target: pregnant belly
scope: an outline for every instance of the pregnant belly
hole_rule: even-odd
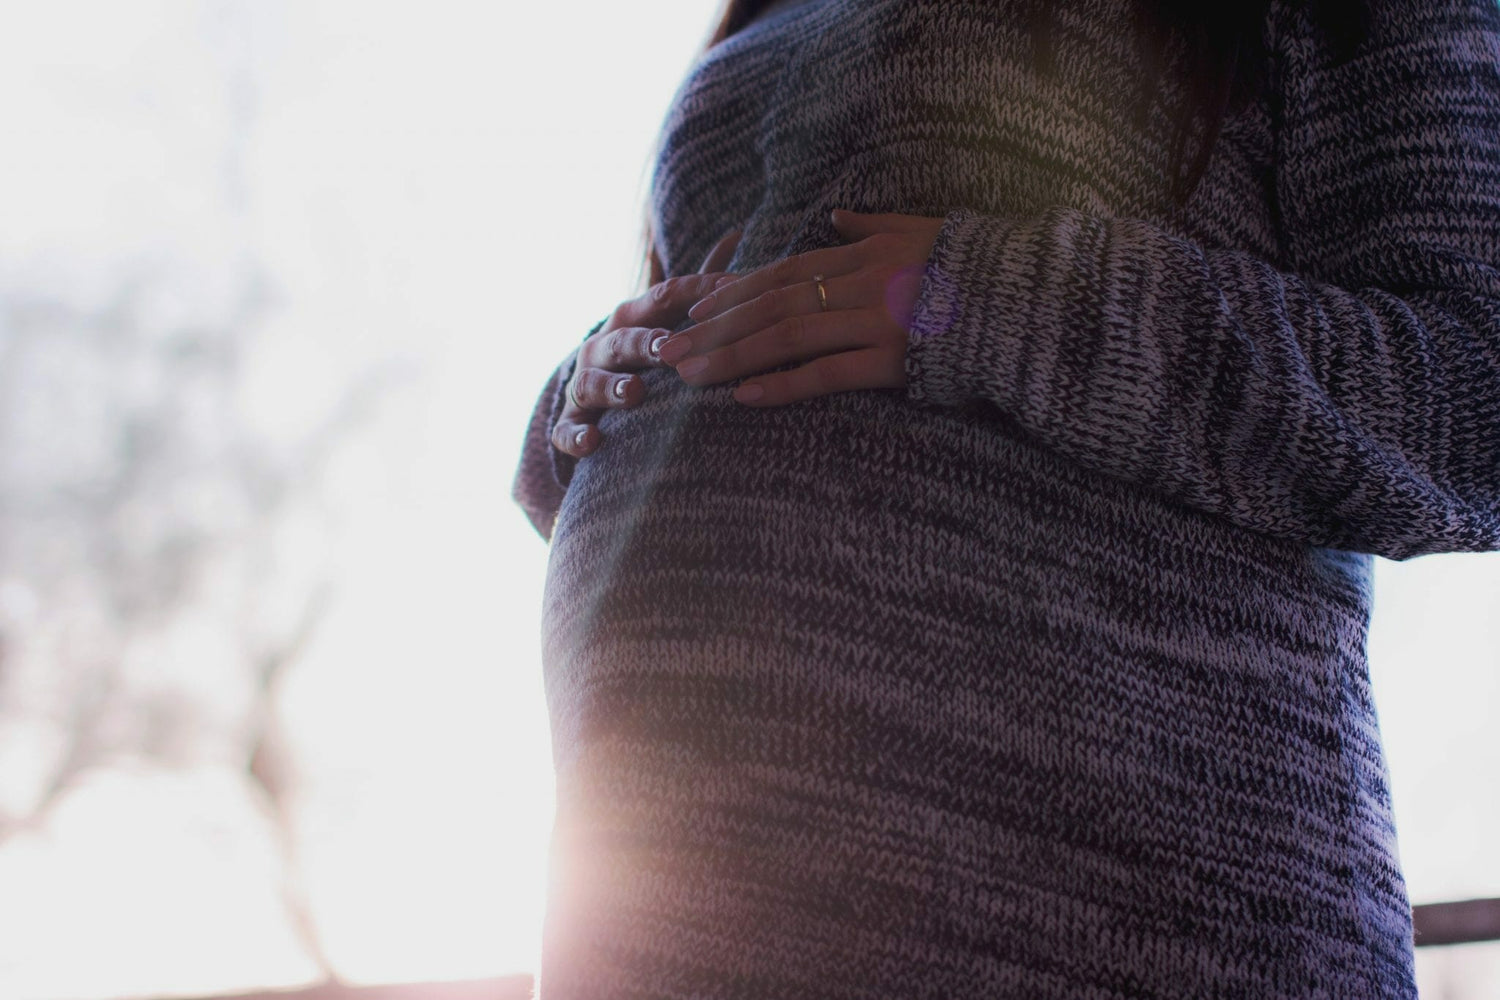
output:
[[[1069,466],[1020,440],[992,413],[918,412],[896,394],[861,394],[763,412],[737,407],[722,389],[698,394],[657,378],[648,405],[607,420],[605,448],[579,465],[556,526],[544,608],[544,663],[559,785],[542,982],[544,996],[723,995],[726,981],[745,985],[735,996],[1092,995],[1056,956],[1090,954],[1094,975],[1138,976],[1143,933],[1158,934],[1160,992],[1218,996],[1239,988],[1198,978],[1229,968],[1202,948],[1257,949],[1274,935],[1290,968],[1327,967],[1314,935],[1290,935],[1278,915],[1298,913],[1312,926],[1340,926],[1345,847],[1328,833],[1328,805],[1348,798],[1338,733],[1349,665],[1332,646],[1363,625],[1329,619],[1318,572],[1305,553],[1252,537]],[[1220,925],[1224,899],[1254,899],[1277,923]],[[1271,600],[1302,609],[1270,628]]]
[[[1180,662],[1220,672],[1223,655],[1243,660],[1255,683],[1269,680],[1257,664],[1290,663],[1308,681],[1307,636],[1287,635],[1284,650],[1267,649],[1265,621],[1245,612],[1263,595],[1283,607],[1300,587],[1315,608],[1325,581],[1308,572],[1303,550],[1277,546],[1068,464],[1022,440],[992,411],[923,411],[896,393],[848,394],[783,408],[751,411],[732,402],[726,389],[687,390],[668,373],[654,373],[646,405],[607,415],[601,452],[579,463],[556,523],[544,605],[544,653],[558,762],[597,736],[683,712],[737,726],[746,699],[773,715],[802,700],[832,698],[874,713],[913,711],[922,726],[951,729],[994,725],[996,711],[1053,698],[1068,700],[1090,685],[1136,685],[1142,661],[1168,676]],[[1333,624],[1300,612],[1322,648]]]
[[[774,410],[750,410],[733,403],[724,388],[703,393],[656,380],[646,406],[608,415],[602,451],[578,465],[555,528],[545,607],[548,663],[556,668],[581,652],[605,644],[617,653],[638,644],[735,642],[786,649],[829,664],[830,676],[928,659],[934,644],[978,650],[992,643],[994,628],[1026,627],[1036,610],[1037,531],[1024,524],[1029,507],[1016,501],[1027,477],[1003,472],[1007,453],[1024,458],[1028,452],[971,420],[916,411],[896,393],[850,395]]]

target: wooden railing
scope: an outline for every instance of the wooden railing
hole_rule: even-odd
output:
[[[1500,897],[1421,905],[1413,908],[1415,942],[1418,947],[1500,941]]]
[[[416,983],[371,986],[356,986],[339,983],[330,983],[302,989],[260,992],[208,998],[203,1000],[530,1000],[533,981],[530,975],[504,977],[458,982]]]
[[[212,998],[216,1000],[530,1000],[533,979],[526,975],[461,982],[423,983],[360,987],[334,983],[299,990],[245,994]],[[1419,947],[1500,941],[1500,897],[1420,905],[1413,908],[1415,943]]]

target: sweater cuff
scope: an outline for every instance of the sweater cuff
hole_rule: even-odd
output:
[[[1023,241],[1016,239],[1022,223],[961,210],[948,215],[934,243],[913,313],[905,362],[908,398],[921,405],[960,406],[983,398],[1003,407],[1021,391],[1021,332],[1027,327],[1026,264]]]

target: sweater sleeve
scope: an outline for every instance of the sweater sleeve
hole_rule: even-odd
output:
[[[918,402],[952,406],[984,399],[997,405],[1035,439],[1088,467],[1139,483],[1246,528],[1320,545],[1404,558],[1430,552],[1500,549],[1500,11],[1493,0],[1427,0],[1387,5],[1368,46],[1351,62],[1335,68],[1304,35],[1282,53],[1277,189],[1292,269],[1287,272],[1244,252],[1204,247],[1140,220],[1101,218],[1061,207],[1026,222],[956,212],[940,231],[917,306],[907,353],[908,393]]]

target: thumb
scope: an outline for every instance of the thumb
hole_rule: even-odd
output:
[[[734,229],[724,235],[710,251],[700,268],[699,273],[711,273],[725,270],[732,258],[743,231],[739,229]]]
[[[863,239],[881,232],[904,232],[917,231],[932,221],[919,216],[899,214],[882,214],[862,213],[836,208],[831,215],[832,224],[840,235],[851,241]]]

